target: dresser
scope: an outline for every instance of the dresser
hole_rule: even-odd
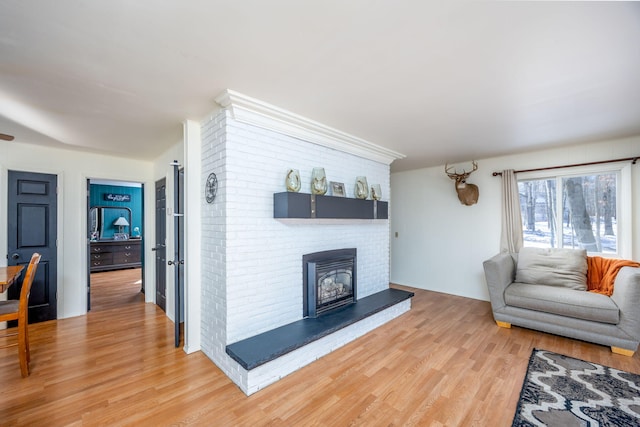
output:
[[[95,272],[137,267],[141,267],[141,256],[142,240],[129,239],[131,240],[109,241],[101,241],[91,242],[90,247],[90,271]]]

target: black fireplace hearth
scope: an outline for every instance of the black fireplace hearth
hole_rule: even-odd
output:
[[[390,288],[360,299],[355,303],[317,318],[308,317],[280,327],[234,343],[226,346],[226,353],[245,369],[250,370],[287,354],[374,315],[414,296],[413,292]]]

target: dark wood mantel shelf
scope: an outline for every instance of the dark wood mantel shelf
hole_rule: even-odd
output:
[[[283,192],[274,194],[274,218],[292,218],[355,219],[388,219],[388,202],[341,197],[314,195],[303,193]]]

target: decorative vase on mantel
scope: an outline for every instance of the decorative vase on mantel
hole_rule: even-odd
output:
[[[357,199],[366,199],[369,195],[369,191],[368,184],[365,176],[358,176],[355,183],[354,194]]]
[[[381,192],[381,188],[380,184],[372,184],[371,187],[371,199],[376,201],[381,200],[381,196],[382,196]]]
[[[312,172],[311,189],[311,193],[315,195],[324,195],[327,191],[328,187],[325,173],[324,168],[318,168],[313,168]]]
[[[299,192],[301,186],[301,182],[300,178],[299,171],[295,169],[288,169],[285,181],[287,192]]]

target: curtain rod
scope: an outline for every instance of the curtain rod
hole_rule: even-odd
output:
[[[585,166],[601,164],[618,162],[627,161],[631,161],[634,165],[640,158],[640,157],[631,157],[627,158],[624,158],[608,160],[583,163],[566,165],[547,167],[531,169],[523,170],[517,170],[513,173],[519,173],[549,170],[573,167]],[[503,172],[493,172],[491,176],[501,176]]]

